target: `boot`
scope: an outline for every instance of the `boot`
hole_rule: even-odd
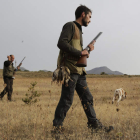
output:
[[[0,93],[0,100],[2,100],[2,97]]]
[[[5,94],[3,90],[0,95],[0,99],[2,100]]]
[[[7,97],[8,101],[12,101],[11,98],[11,96],[9,96]]]
[[[64,131],[64,127],[60,126],[55,126],[54,126],[52,131],[51,129],[51,133],[54,134],[62,133]]]
[[[107,127],[102,125],[102,124],[99,120],[95,119],[97,120],[93,122],[95,123],[90,124],[92,123],[88,123],[88,128],[92,130],[92,131],[95,130],[95,132],[100,131],[98,130],[102,130],[108,133],[109,132],[115,128],[112,126]]]

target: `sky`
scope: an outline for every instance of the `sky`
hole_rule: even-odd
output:
[[[59,51],[57,44],[63,25],[68,22],[75,20],[75,10],[80,4],[85,5],[92,10],[92,14],[91,23],[86,27],[82,27],[83,31],[83,38],[84,44],[83,48],[85,48],[89,43],[99,32],[103,32],[103,33],[96,42],[94,51],[90,52],[90,56],[87,60],[87,65],[86,70],[90,70],[97,67],[106,66],[110,69],[114,71],[119,71],[125,74],[136,75],[140,75],[140,64],[139,66],[140,54],[139,40],[140,34],[140,7],[139,9],[140,1],[138,0],[72,0],[0,0],[0,69],[4,68],[3,67],[3,62],[7,59],[7,55],[14,54],[17,65],[26,56],[25,60],[23,62],[22,67],[23,67],[31,71],[45,70],[54,71],[57,65],[57,59]]]

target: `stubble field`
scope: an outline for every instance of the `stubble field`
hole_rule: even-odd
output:
[[[55,109],[58,103],[61,93],[61,86],[55,85],[56,84],[51,85],[51,77],[47,77],[37,78],[30,77],[30,78],[19,75],[17,75],[13,86],[14,89],[12,99],[15,101],[11,102],[7,102],[7,96],[6,94],[1,102],[0,100],[0,140],[51,140],[55,139],[74,140],[118,140],[139,140],[140,138],[140,77],[130,76],[87,76],[88,86],[94,98],[94,106],[96,113],[97,117],[105,126],[113,125],[115,130],[107,134],[102,131],[97,133],[90,134],[92,133],[87,127],[87,119],[85,115],[81,104],[79,98],[75,92],[73,104],[67,114],[66,118],[64,122],[64,132],[57,137],[51,134],[52,127],[52,123],[54,116]],[[40,97],[38,97],[40,101],[34,104],[30,105],[26,105],[22,100],[27,92],[31,82],[36,82],[37,82],[35,89],[38,93],[42,93]],[[112,100],[114,92],[116,88],[123,88],[128,94],[126,99],[120,102],[120,104],[117,108],[116,103],[112,105]],[[3,80],[0,76],[0,91],[4,90],[3,89]]]

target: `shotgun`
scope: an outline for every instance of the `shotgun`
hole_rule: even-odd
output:
[[[21,66],[23,61],[26,57],[24,57],[18,66],[15,68],[14,73],[12,78],[15,79],[14,75],[15,77],[15,72],[19,69],[17,68]]]

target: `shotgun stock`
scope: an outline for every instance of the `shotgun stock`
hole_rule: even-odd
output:
[[[76,64],[77,67],[86,67],[87,65],[87,55],[84,55],[80,57]],[[102,33],[103,32],[99,32],[97,35],[89,44],[92,44],[94,40],[95,41],[96,41]],[[90,49],[88,45],[84,50],[85,50],[89,51],[87,52],[90,53]]]

